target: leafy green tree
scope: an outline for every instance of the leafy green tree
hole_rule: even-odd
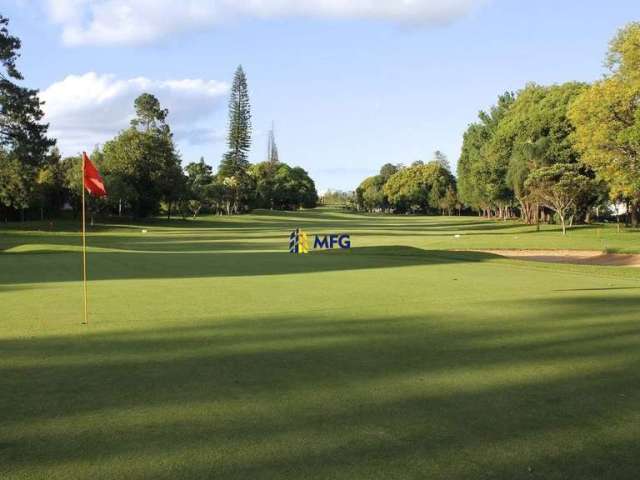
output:
[[[511,92],[507,92],[498,97],[498,103],[487,112],[483,111],[479,112],[479,121],[470,125],[464,135],[461,156],[458,163],[458,189],[461,201],[489,216],[491,212],[497,209],[502,211],[504,205],[511,201],[512,193],[506,183],[506,177],[507,163],[496,155],[492,145],[495,134],[501,122],[508,112],[515,100],[515,95]]]
[[[292,167],[282,162],[275,163],[268,161],[251,166],[251,177],[254,181],[256,197],[255,202],[257,207],[284,210],[291,210],[301,208],[312,208],[316,206],[318,198],[314,182],[305,170],[299,167]]]
[[[449,184],[446,189],[445,195],[440,198],[439,205],[443,211],[446,210],[448,215],[451,216],[454,209],[458,208],[460,204],[457,193],[455,187],[451,184]]]
[[[231,214],[233,211],[237,211],[237,205],[239,201],[240,196],[239,192],[240,188],[240,184],[237,178],[233,176],[228,177],[224,177],[222,180],[223,192],[223,199],[227,216]]]
[[[123,131],[114,139],[105,143],[103,150],[103,173],[108,177],[118,177],[120,182],[124,183],[121,192],[130,194],[130,198],[121,199],[130,205],[134,216],[144,217],[158,212],[162,200],[167,206],[167,212],[170,217],[173,206],[184,190],[184,178],[180,164],[180,158],[176,150],[170,130],[165,121],[166,115],[164,110],[155,108],[150,111],[137,110],[143,114],[135,119],[131,127]],[[141,103],[147,106],[149,97],[143,94],[139,99],[143,97],[148,99]]]
[[[0,70],[0,146],[13,152],[20,161],[29,166],[40,166],[45,160],[45,154],[56,142],[46,137],[48,125],[41,123],[43,113],[37,91],[19,86],[11,80],[23,80],[22,74],[17,70],[16,63],[21,45],[20,39],[9,34],[8,27],[8,19],[0,15],[0,62],[4,68]]]
[[[579,96],[573,104],[569,116],[575,127],[574,141],[577,148],[582,155],[582,161],[595,170],[599,177],[605,180],[610,186],[612,198],[624,198],[629,202],[633,226],[638,226],[638,211],[640,207],[640,23],[635,22],[620,30],[611,43],[607,60],[611,73],[602,80],[596,82]]]
[[[578,164],[554,164],[554,165],[537,169],[530,173],[525,183],[525,187],[530,191],[532,196],[542,204],[556,212],[562,226],[562,234],[566,235],[566,222],[568,216],[574,214],[580,198],[589,192],[592,187],[592,179],[582,173]]]
[[[315,184],[306,171],[300,167],[291,167],[284,163],[280,163],[274,177],[275,184],[274,189],[274,203],[277,209],[286,210],[292,210],[300,208],[312,208],[316,206],[318,199]]]
[[[9,33],[8,26],[9,20],[0,14],[0,87],[0,154],[0,197],[2,205],[22,211],[28,207],[29,196],[34,188],[38,169],[46,163],[46,153],[55,144],[54,140],[46,137],[48,125],[41,123],[43,113],[38,95],[38,91],[19,86],[15,81],[20,81],[24,78],[17,68],[16,64],[21,46],[20,40]]]
[[[546,87],[530,83],[521,91],[500,123],[488,148],[488,154],[494,157],[499,164],[506,165],[506,183],[520,206],[521,216],[526,223],[531,223],[538,218],[537,206],[532,203],[524,184],[529,172],[537,168],[558,163],[575,163],[579,161],[579,155],[570,138],[574,128],[567,117],[568,108],[578,95],[587,87],[583,84],[574,82]]]
[[[161,108],[160,102],[154,95],[147,93],[143,93],[135,99],[134,106],[136,114],[135,118],[131,120],[131,126],[142,129],[142,131],[148,132],[152,129],[163,131],[167,130],[166,120],[168,113],[168,109]]]
[[[186,194],[189,204],[192,216],[196,217],[202,208],[208,205],[210,198],[210,188],[214,181],[212,167],[205,163],[204,158],[201,157],[199,161],[190,163],[185,167],[186,177]]]
[[[377,175],[366,178],[356,189],[356,196],[358,207],[361,210],[368,211],[383,210],[389,207],[384,191],[384,185],[388,179],[381,175]]]
[[[382,166],[378,175],[366,178],[356,189],[354,198],[357,210],[371,211],[385,211],[389,209],[390,205],[387,197],[384,192],[384,186],[390,178],[403,168],[400,164],[396,165],[389,163]],[[413,165],[423,165],[422,161]]]
[[[390,177],[396,173],[401,169],[401,165],[395,165],[390,163],[386,163],[388,164],[383,165],[380,170],[379,175],[383,177],[385,183]]]
[[[255,182],[255,200],[257,208],[263,208],[272,209],[276,208],[275,199],[276,180],[275,177],[280,165],[279,162],[271,160],[259,163],[250,167],[250,174],[253,178]]]
[[[44,220],[46,215],[56,214],[63,205],[64,201],[64,177],[61,165],[61,157],[58,149],[55,146],[46,157],[46,164],[39,168],[36,175],[35,184],[33,188],[33,196],[34,202],[40,212],[40,219]]]
[[[213,182],[207,186],[206,193],[207,202],[209,206],[213,212],[221,214],[223,210],[225,203],[226,188],[223,183],[221,178],[215,175]]]
[[[111,173],[103,175],[108,196],[104,200],[110,209],[120,217],[127,214],[133,205],[137,205],[138,201],[138,195],[134,186],[126,180],[127,178],[112,171]]]
[[[64,196],[66,200],[71,206],[76,217],[81,213],[81,198],[83,186],[81,167],[81,156],[65,157],[59,166],[63,180],[64,192]],[[105,198],[97,198],[91,195],[85,195],[86,206],[90,219],[90,224],[93,225],[95,214],[100,212],[106,207],[109,197]],[[97,149],[91,155],[91,159],[96,165],[100,171],[103,171],[103,160],[101,155]]]
[[[437,211],[440,207],[442,198],[446,196],[447,187],[455,188],[455,177],[440,164],[435,162],[431,162],[427,164],[419,164],[400,170],[389,179],[384,186],[384,193],[387,197],[390,204],[396,211],[401,212],[411,211],[427,213],[431,211]]]
[[[525,143],[514,148],[507,173],[507,183],[512,188],[515,198],[520,202],[522,219],[529,224],[539,220],[539,206],[531,196],[529,191],[525,186],[525,182],[532,171],[543,166],[545,153],[548,147],[548,137],[542,137],[535,142]]]
[[[24,210],[29,207],[29,202],[32,192],[33,181],[31,170],[25,169],[23,164],[14,156],[1,149],[0,150],[0,205],[18,210],[24,215]],[[5,221],[7,218],[7,211],[5,211]]]

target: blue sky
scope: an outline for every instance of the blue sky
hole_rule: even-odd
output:
[[[607,44],[620,26],[640,18],[638,0],[585,1],[429,0],[247,0],[241,3],[228,0],[2,0],[1,13],[10,18],[10,30],[24,41],[19,66],[27,85],[41,90],[51,128],[66,155],[100,144],[126,126],[132,111],[132,99],[143,90],[155,93],[170,110],[169,118],[185,163],[202,157],[216,167],[225,148],[226,105],[229,82],[238,63],[247,71],[251,97],[254,131],[251,161],[262,161],[266,155],[267,132],[273,120],[281,160],[307,168],[321,191],[328,188],[351,189],[386,162],[405,163],[430,159],[435,149],[445,151],[455,168],[465,127],[504,90],[518,90],[531,81],[546,84],[575,80],[588,81],[601,77]]]

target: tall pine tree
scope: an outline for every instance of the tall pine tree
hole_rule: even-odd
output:
[[[242,66],[239,66],[235,73],[229,103],[229,123],[228,144],[229,150],[224,156],[219,169],[219,174],[223,177],[235,177],[240,178],[246,176],[248,168],[250,164],[247,158],[251,143],[251,119],[250,104],[246,77]]]

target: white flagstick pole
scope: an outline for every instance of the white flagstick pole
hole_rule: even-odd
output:
[[[82,174],[81,179],[82,201],[82,246],[83,268],[84,315],[84,322],[82,323],[89,325],[88,315],[87,283],[86,251],[86,229],[85,206],[85,189],[84,185],[85,169],[85,155],[84,151],[81,160],[81,168]]]

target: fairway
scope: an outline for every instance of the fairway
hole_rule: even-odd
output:
[[[251,215],[94,226],[89,233],[90,325],[83,325],[80,241],[77,223],[13,224],[0,226],[0,477],[4,479],[385,479],[634,479],[640,469],[640,269],[535,263],[460,250],[475,249],[570,249],[640,253],[640,233],[600,225],[577,227],[562,237],[557,226],[532,226],[467,217],[357,215],[328,207],[291,213],[257,212]],[[287,254],[288,233],[299,226],[310,234],[350,233],[353,248],[298,255]]]

